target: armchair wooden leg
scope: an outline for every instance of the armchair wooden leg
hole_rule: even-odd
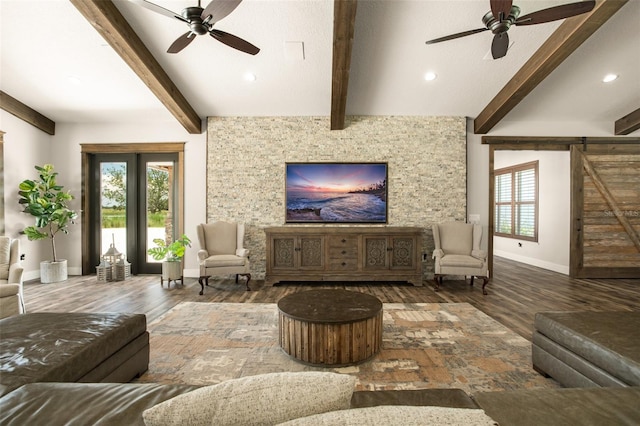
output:
[[[482,277],[483,279],[483,283],[482,287],[483,295],[487,295],[489,293],[485,290],[485,286],[488,284],[489,278],[487,277]]]
[[[439,291],[441,283],[442,283],[442,276],[437,274],[434,274],[434,280],[435,284],[434,291]]]
[[[249,291],[251,290],[249,286],[249,282],[251,278],[251,274],[239,274],[237,275],[236,276],[236,282],[238,282],[237,279],[238,279],[238,275],[241,275],[247,278],[246,285],[246,290]]]
[[[204,293],[204,287],[206,283],[207,287],[209,285],[208,282],[209,276],[200,276],[198,280],[198,281],[201,286],[201,290],[199,293],[199,295],[203,295]]]
[[[474,284],[474,278],[473,274],[470,278],[470,286],[473,286]]]

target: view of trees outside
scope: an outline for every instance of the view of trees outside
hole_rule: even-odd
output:
[[[126,196],[127,192],[126,181],[126,163],[103,163],[101,169],[102,180],[101,189],[101,210],[102,244],[103,254],[113,244],[122,253],[126,248]],[[148,248],[154,238],[164,238],[166,224],[169,211],[169,171],[162,167],[155,167],[150,163],[147,168],[147,220]]]

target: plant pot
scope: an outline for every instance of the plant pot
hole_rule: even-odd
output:
[[[40,262],[40,281],[43,283],[53,283],[67,280],[68,277],[67,272],[67,259],[61,259],[57,261],[44,261]]]
[[[174,281],[180,280],[182,284],[183,275],[182,266],[182,261],[162,261],[162,278],[161,282],[164,283],[165,280],[169,282],[173,280]]]

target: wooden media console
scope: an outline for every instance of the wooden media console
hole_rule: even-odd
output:
[[[265,228],[266,238],[266,272],[265,281],[267,285],[285,281],[405,281],[415,285],[422,285],[422,229],[414,227],[319,227],[286,226]]]

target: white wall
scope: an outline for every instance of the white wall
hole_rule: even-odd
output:
[[[489,191],[489,145],[481,145],[483,135],[473,134],[473,119],[468,119],[467,132],[468,196],[468,214],[481,214],[480,222],[483,226],[484,234],[482,245],[486,250],[487,246],[488,219],[489,207],[488,195]],[[613,137],[613,123],[607,122],[563,122],[559,121],[543,122],[519,122],[509,121],[508,116],[503,120],[486,136],[512,136],[589,137]],[[638,137],[640,130],[632,133],[629,137]],[[569,162],[567,162],[567,174],[569,174]],[[562,246],[566,245],[562,241]]]
[[[178,122],[110,124],[82,124],[56,123],[56,135],[50,136],[14,117],[2,111],[2,122],[0,127],[5,133],[5,210],[7,235],[18,238],[18,232],[31,223],[31,218],[21,213],[17,201],[17,187],[19,182],[34,175],[33,165],[51,163],[60,174],[58,181],[77,198],[71,203],[72,209],[81,210],[81,143],[142,143],[185,142],[185,231],[195,243],[185,256],[185,276],[198,276],[196,224],[206,221],[206,134],[189,135]],[[81,275],[81,225],[79,220],[75,225],[71,225],[70,233],[56,238],[56,246],[60,257],[68,259],[69,275]],[[21,235],[22,253],[26,253],[25,268],[25,280],[39,278],[39,261],[51,258],[46,242],[30,242]]]
[[[538,169],[539,197],[538,208],[538,242],[499,237],[494,237],[494,255],[533,265],[569,275],[570,213],[570,157],[569,152],[545,151],[496,151],[494,159],[494,169],[498,169],[539,160]]]
[[[27,226],[33,225],[33,217],[22,212],[22,208],[18,203],[18,186],[21,181],[28,178],[37,178],[37,172],[33,166],[50,162],[50,154],[53,137],[8,113],[0,109],[0,130],[6,132],[4,136],[4,172],[5,235],[19,239],[21,244],[21,253],[25,254],[23,265],[25,269],[24,280],[39,278],[39,261],[51,258],[51,249],[47,241],[31,241],[19,233]]]

